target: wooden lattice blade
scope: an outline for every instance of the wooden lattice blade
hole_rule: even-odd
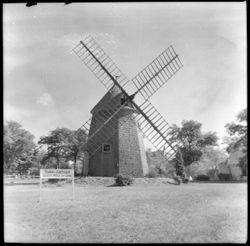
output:
[[[172,128],[166,121],[163,117],[155,108],[149,101],[145,101],[144,103],[140,105],[141,113],[137,115],[132,115],[138,127],[141,131],[144,137],[146,137],[152,144],[164,157],[167,161],[171,161],[175,157],[178,150],[182,145],[181,140],[176,140],[176,139],[172,132]]]
[[[127,78],[111,59],[94,39],[94,38],[89,35],[84,38],[80,43],[73,48],[74,53],[78,56],[81,60],[94,74],[108,90],[111,89],[114,84],[114,79],[123,88],[129,81]]]
[[[160,88],[175,74],[179,71],[182,66],[183,66],[179,58],[172,46],[171,46],[165,50],[137,75],[132,79],[132,83],[133,82],[137,89],[136,94],[140,93],[145,100],[147,100]]]

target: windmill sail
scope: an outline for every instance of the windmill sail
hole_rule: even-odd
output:
[[[182,64],[178,56],[172,46],[171,46],[165,50],[137,75],[132,79],[132,83],[133,82],[137,89],[136,95],[138,92],[142,95],[145,100],[147,100],[160,88],[176,73],[178,72],[183,65]]]
[[[182,146],[182,142],[180,140],[176,140],[175,136],[173,136],[172,127],[167,123],[163,117],[155,108],[149,101],[145,101],[140,107],[143,113],[144,114],[140,114],[132,116],[136,122],[139,128],[143,134],[152,144],[168,161],[175,157],[178,148]]]
[[[114,84],[112,77],[116,79],[120,86],[124,87],[129,81],[125,75],[121,71],[111,59],[103,50],[95,40],[90,36],[85,37],[73,50],[75,53],[85,64],[103,84],[108,90],[111,89]]]

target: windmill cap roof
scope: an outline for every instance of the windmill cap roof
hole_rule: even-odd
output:
[[[106,106],[108,102],[114,98],[120,95],[122,95],[122,93],[118,86],[114,85],[113,86],[101,99],[94,107],[91,111],[92,114],[100,110],[105,108],[105,104]]]
[[[103,110],[107,109],[111,107],[117,108],[120,107],[121,103],[121,99],[123,94],[119,87],[115,85],[101,98],[101,99],[94,107],[91,111],[92,114],[94,114],[101,110]],[[127,105],[127,106],[124,107],[124,109],[129,110],[129,109],[133,111],[134,112],[138,112],[132,107]],[[112,101],[112,106],[110,103],[111,99]]]

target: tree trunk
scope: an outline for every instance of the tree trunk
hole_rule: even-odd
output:
[[[60,169],[60,158],[61,157],[57,156],[57,169]]]
[[[74,171],[74,175],[76,172],[76,166],[77,156],[77,152],[74,156],[74,165],[73,163]]]
[[[74,170],[76,168],[76,164],[78,152],[76,152],[74,156]]]

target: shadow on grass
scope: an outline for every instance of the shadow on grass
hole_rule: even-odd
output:
[[[181,185],[181,183],[173,182],[167,181],[168,184],[175,185]]]
[[[122,186],[115,183],[113,184],[105,186],[108,187],[120,187],[129,186],[133,186],[133,184],[127,185]],[[180,184],[175,182],[165,181],[169,184],[176,185],[180,185]]]
[[[123,185],[123,186],[113,183],[115,184],[108,185],[105,187],[128,187],[131,186],[129,187],[133,186],[133,184],[127,185]]]
[[[105,187],[119,187],[119,185],[118,185],[114,183],[114,184],[108,185]]]

